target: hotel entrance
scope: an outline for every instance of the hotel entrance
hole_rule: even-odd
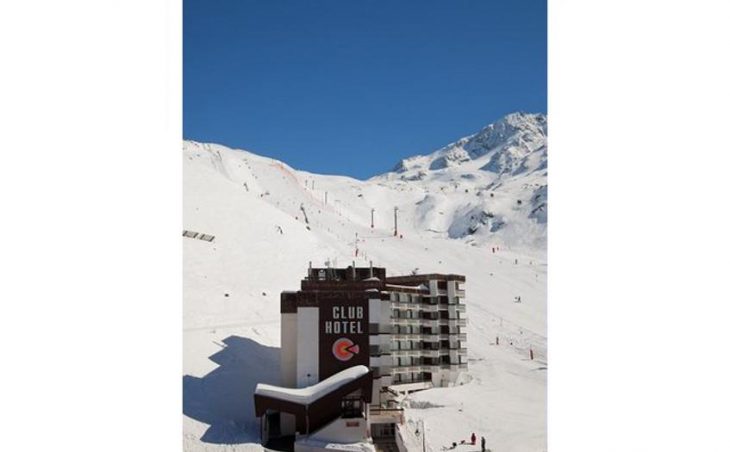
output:
[[[387,423],[383,424],[371,424],[371,433],[374,445],[377,451],[382,452],[398,452],[398,448],[396,443],[395,432],[396,427],[394,423]]]

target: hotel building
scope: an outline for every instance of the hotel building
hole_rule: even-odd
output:
[[[281,293],[281,388],[309,388],[323,381],[338,381],[342,372],[355,366],[364,366],[371,372],[366,376],[358,376],[368,385],[359,387],[358,391],[365,431],[355,435],[352,442],[359,442],[363,436],[376,442],[395,438],[398,425],[403,422],[402,411],[397,402],[399,393],[458,384],[460,375],[467,370],[464,289],[465,276],[450,274],[430,274],[387,277],[385,267],[314,268],[310,266],[307,276],[302,280],[300,290]],[[278,425],[272,427],[264,420],[268,434],[291,435],[298,432],[302,439],[317,436],[312,428],[302,428],[306,421],[288,412],[282,411],[272,418]],[[257,415],[274,414],[274,404],[257,406]],[[346,432],[338,431],[336,438],[347,437]],[[347,404],[350,419],[353,398]],[[352,420],[341,425],[355,425]],[[364,389],[371,393],[362,395]]]

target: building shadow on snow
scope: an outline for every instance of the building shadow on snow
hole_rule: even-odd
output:
[[[236,444],[250,442],[259,442],[259,425],[254,413],[253,395],[256,384],[260,382],[279,384],[279,363],[280,349],[262,345],[251,339],[235,336],[230,336],[222,341],[226,347],[209,357],[218,367],[201,378],[188,375],[183,376],[183,413],[187,416],[210,426],[200,439],[202,442],[220,444]]]

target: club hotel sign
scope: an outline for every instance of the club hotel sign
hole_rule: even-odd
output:
[[[319,372],[320,380],[347,368],[360,364],[369,365],[368,352],[369,348],[368,323],[368,305],[367,300],[340,300],[321,305],[319,311]]]

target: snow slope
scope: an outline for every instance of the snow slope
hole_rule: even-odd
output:
[[[546,247],[547,201],[547,120],[543,114],[513,113],[486,127],[477,133],[459,140],[430,154],[416,156],[400,161],[390,173],[375,177],[371,181],[405,189],[417,189],[420,197],[414,216],[415,226],[419,229],[443,234],[451,238],[464,238],[482,245],[487,242],[541,249]]]
[[[279,292],[297,289],[310,260],[317,266],[327,261],[339,266],[372,264],[385,267],[390,275],[437,272],[466,274],[469,374],[465,385],[455,388],[434,389],[411,395],[407,416],[412,422],[425,419],[427,446],[434,451],[474,433],[487,436],[487,445],[494,451],[540,451],[546,449],[546,216],[535,206],[546,203],[546,129],[543,115],[515,114],[432,154],[405,160],[395,171],[365,181],[296,171],[282,162],[213,144],[185,142],[183,152],[183,228],[216,236],[212,242],[184,238],[183,432],[185,450],[260,450],[257,421],[253,413],[253,394],[256,383],[279,384]],[[397,206],[401,238],[393,236],[393,208]],[[371,209],[375,209],[375,227],[370,229]],[[531,347],[536,360],[528,359]]]

